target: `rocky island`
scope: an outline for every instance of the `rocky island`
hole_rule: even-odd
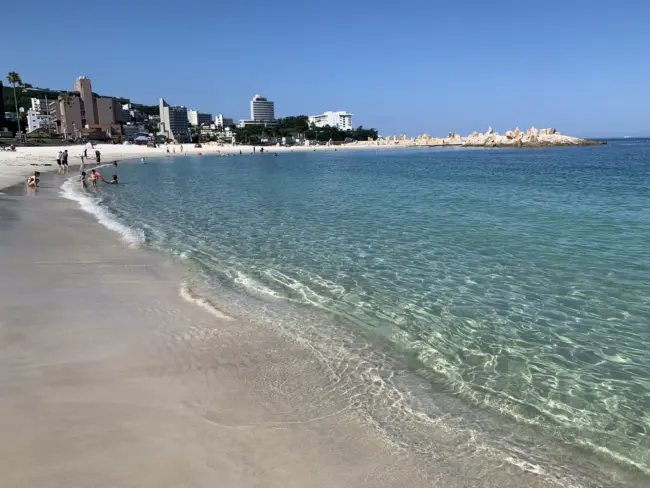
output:
[[[590,140],[564,135],[553,128],[539,129],[533,127],[523,132],[518,128],[507,131],[502,135],[490,128],[484,133],[474,132],[467,136],[451,133],[446,137],[432,137],[426,134],[411,138],[403,136],[381,139],[375,142],[379,145],[420,146],[436,146],[491,147],[508,147],[519,148],[567,146],[582,146],[605,145],[605,141]]]

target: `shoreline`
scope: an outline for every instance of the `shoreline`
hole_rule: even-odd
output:
[[[96,167],[93,157],[84,164],[84,168],[93,168],[118,161],[135,160],[143,157],[150,158],[180,157],[190,155],[194,156],[199,154],[203,156],[215,155],[228,156],[245,155],[254,154],[253,148],[264,147],[265,152],[282,153],[298,152],[329,151],[402,149],[416,147],[412,146],[355,144],[336,146],[293,146],[289,147],[265,146],[222,146],[206,143],[200,148],[194,148],[192,144],[184,144],[184,151],[180,153],[180,145],[170,145],[170,150],[175,147],[177,152],[167,154],[164,146],[157,148],[152,148],[144,146],[130,145],[97,144],[96,148],[101,151],[101,162]],[[17,184],[23,181],[34,171],[53,173],[59,173],[56,161],[56,153],[60,150],[68,149],[70,156],[69,168],[78,170],[80,166],[79,153],[84,150],[81,146],[64,146],[18,147],[15,152],[0,152],[0,192],[4,188]]]
[[[72,337],[68,329],[81,333],[91,349],[103,357],[106,348],[129,348],[128,363],[146,357],[147,365],[134,367],[139,373],[134,379],[108,359],[101,368],[118,369],[120,374],[109,378],[111,388],[101,393],[99,401],[83,399],[76,412],[85,418],[98,402],[111,425],[117,420],[104,408],[116,404],[125,409],[123,422],[141,422],[139,409],[151,410],[152,420],[144,427],[152,453],[128,452],[134,463],[156,463],[153,455],[185,464],[190,460],[179,459],[170,438],[181,435],[183,449],[205,456],[205,447],[180,432],[197,428],[196,423],[223,431],[216,439],[204,433],[211,443],[234,443],[242,448],[236,453],[220,452],[228,461],[220,460],[222,473],[249,468],[251,455],[255,469],[266,474],[266,486],[304,486],[304,475],[317,480],[309,486],[362,486],[365,480],[374,480],[369,486],[430,486],[432,476],[448,487],[464,486],[469,477],[473,486],[572,486],[552,483],[514,466],[500,466],[473,449],[460,459],[446,459],[430,452],[424,455],[393,447],[360,421],[344,395],[322,397],[318,392],[331,392],[328,376],[306,350],[279,337],[276,331],[261,329],[234,317],[220,318],[198,303],[190,303],[179,297],[178,286],[184,273],[177,261],[147,248],[129,249],[121,243],[116,233],[96,224],[94,216],[78,209],[78,204],[60,197],[55,173],[44,176],[43,190],[33,197],[24,195],[24,185],[14,185],[7,198],[0,197],[0,208],[8,201],[17,202],[11,240],[0,242],[23,259],[0,251],[0,269],[13,265],[24,271],[19,282],[30,288],[39,283],[37,272],[48,274],[49,282],[75,286],[73,303],[53,301],[58,289],[41,288],[39,293],[29,293],[34,303],[49,303],[49,312],[73,314],[78,299],[110,296],[111,301],[99,307],[99,331],[93,318],[82,307],[84,323],[62,324],[36,320],[38,333],[48,335],[48,350],[41,354],[32,353],[32,343],[22,342],[30,361],[46,364],[58,384],[84,380],[83,384],[106,382],[106,378],[87,375],[81,364],[61,372],[48,356],[70,348],[64,341]],[[160,450],[153,445],[161,422],[170,420],[160,416],[160,411],[182,413],[177,426],[164,428],[170,435]],[[113,394],[122,392],[125,380],[145,387],[147,394],[115,400]],[[130,462],[113,444],[109,432],[101,431],[101,444],[122,462]],[[180,379],[182,383],[164,384],[165,392],[158,391],[159,377],[150,378],[150,371],[166,371],[165,379]],[[430,433],[442,444],[448,441],[438,427],[413,425]],[[58,236],[55,244],[24,238],[49,232]],[[248,477],[223,481],[230,486],[248,486],[258,478]],[[254,432],[254,446],[241,439],[230,431]],[[159,478],[138,486],[177,486],[166,479]],[[292,467],[281,479],[272,470],[277,464]],[[8,331],[13,334],[21,314],[10,315]],[[100,443],[97,432],[88,440],[83,432],[72,430],[86,442]],[[310,445],[308,452],[298,454],[291,448],[297,443]],[[8,419],[17,414],[0,401],[0,410]],[[201,465],[184,474],[203,480]],[[3,308],[14,301],[10,290],[2,295]],[[116,468],[111,463],[97,468],[102,475]],[[24,386],[10,385],[30,393],[35,387],[30,381]],[[279,444],[274,431],[290,430]],[[207,478],[196,486],[212,486],[216,478]],[[33,486],[19,481],[20,473],[6,471],[17,477],[17,486]],[[101,277],[92,279],[94,266],[102,270]],[[106,430],[106,418],[92,419]],[[136,471],[132,471],[120,479],[124,485]],[[23,356],[21,368],[34,369]],[[353,478],[332,470],[354,471]],[[152,338],[163,342],[149,350]],[[253,383],[258,391],[241,391]],[[22,241],[30,242],[26,249],[17,249]],[[83,397],[82,384],[73,392]],[[69,396],[51,389],[46,394]],[[217,377],[219,381],[205,383],[205,379]],[[0,386],[7,382],[0,372]],[[82,456],[85,463],[92,453]],[[273,397],[271,406],[264,402]]]
[[[204,143],[201,148],[194,148],[192,144],[184,144],[184,152],[179,152],[167,154],[164,146],[157,148],[134,145],[97,144],[96,148],[102,152],[102,161],[99,165],[145,157],[177,157],[189,155],[215,155],[230,156],[254,154],[253,148],[264,147],[265,152],[273,153],[374,150],[435,149],[479,149],[510,148],[515,149],[579,147],[606,145],[604,141],[587,140],[557,135],[562,138],[552,143],[541,139],[532,142],[514,143],[494,142],[494,138],[482,140],[450,138],[415,139],[367,142],[361,142],[329,146],[259,146],[245,145],[235,146]],[[18,147],[16,152],[0,152],[0,192],[5,188],[21,182],[34,171],[47,172],[58,172],[55,155],[60,150],[68,149],[70,156],[70,169],[79,169],[80,163],[79,154],[83,149],[83,145],[77,146],[38,146]],[[83,167],[95,167],[93,157]],[[180,149],[180,145],[169,145],[170,148]]]

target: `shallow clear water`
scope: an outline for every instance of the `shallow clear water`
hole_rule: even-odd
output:
[[[529,150],[437,150],[336,152],[222,157],[186,157],[119,166],[120,187],[104,187],[92,199],[135,235],[144,234],[148,245],[183,256],[199,267],[205,286],[201,289],[227,308],[226,291],[239,301],[254,300],[258,308],[240,306],[237,313],[271,313],[271,306],[291,305],[274,315],[323,313],[343,331],[377,339],[384,368],[405,368],[432,387],[417,395],[444,393],[465,407],[502,419],[505,425],[524,426],[551,446],[556,444],[614,463],[642,484],[650,472],[650,151],[648,140],[613,141],[606,147]],[[312,341],[335,341],[321,326],[309,328],[305,319],[302,332]],[[331,353],[356,346],[353,338],[329,349]],[[394,389],[406,388],[407,381],[390,380]],[[426,410],[426,398],[408,401]],[[301,334],[300,320],[294,322],[293,332]],[[387,380],[393,377],[385,371],[376,374]]]

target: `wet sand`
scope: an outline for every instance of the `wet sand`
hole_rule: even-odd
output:
[[[319,396],[326,387],[318,364],[303,351],[264,330],[257,330],[236,319],[220,319],[178,296],[183,269],[164,257],[144,250],[130,249],[71,202],[58,197],[55,182],[46,180],[36,196],[0,196],[0,383],[0,469],[3,487],[192,487],[417,486],[425,485],[407,455],[397,455],[358,422],[340,398]]]
[[[360,422],[349,399],[334,389],[323,366],[309,351],[266,328],[256,327],[236,318],[216,315],[180,297],[179,290],[186,269],[170,258],[144,249],[130,249],[115,233],[99,225],[74,202],[57,197],[62,178],[47,175],[36,195],[26,195],[22,187],[0,194],[0,376],[0,470],[3,488],[44,487],[381,487],[551,486],[537,477],[500,463],[480,461],[480,452],[452,460],[439,455],[421,456],[386,442],[371,427]]]

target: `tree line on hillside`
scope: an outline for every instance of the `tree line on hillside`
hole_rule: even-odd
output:
[[[297,116],[291,116],[279,119],[277,126],[272,126],[254,125],[241,128],[234,128],[238,143],[250,143],[259,142],[264,139],[275,139],[283,137],[302,138],[324,142],[333,141],[338,142],[342,142],[348,139],[351,140],[363,141],[378,138],[378,132],[375,128],[366,129],[361,126],[355,129],[349,130],[343,130],[336,127],[327,126],[323,127],[317,127],[313,124],[309,125],[308,116],[302,115]]]
[[[24,83],[18,73],[14,72],[10,72],[5,79],[10,85],[3,84],[2,96],[4,101],[5,110],[13,112],[22,108],[26,113],[31,107],[31,98],[47,99],[52,102],[57,99],[59,95],[66,94],[72,94],[72,91],[60,90],[55,90],[48,88],[35,87],[28,83]],[[144,106],[143,112],[148,112],[155,109],[155,114],[158,115],[158,105],[153,106]],[[119,97],[115,97],[125,104],[130,100]],[[97,98],[102,96],[94,93],[93,93]]]

